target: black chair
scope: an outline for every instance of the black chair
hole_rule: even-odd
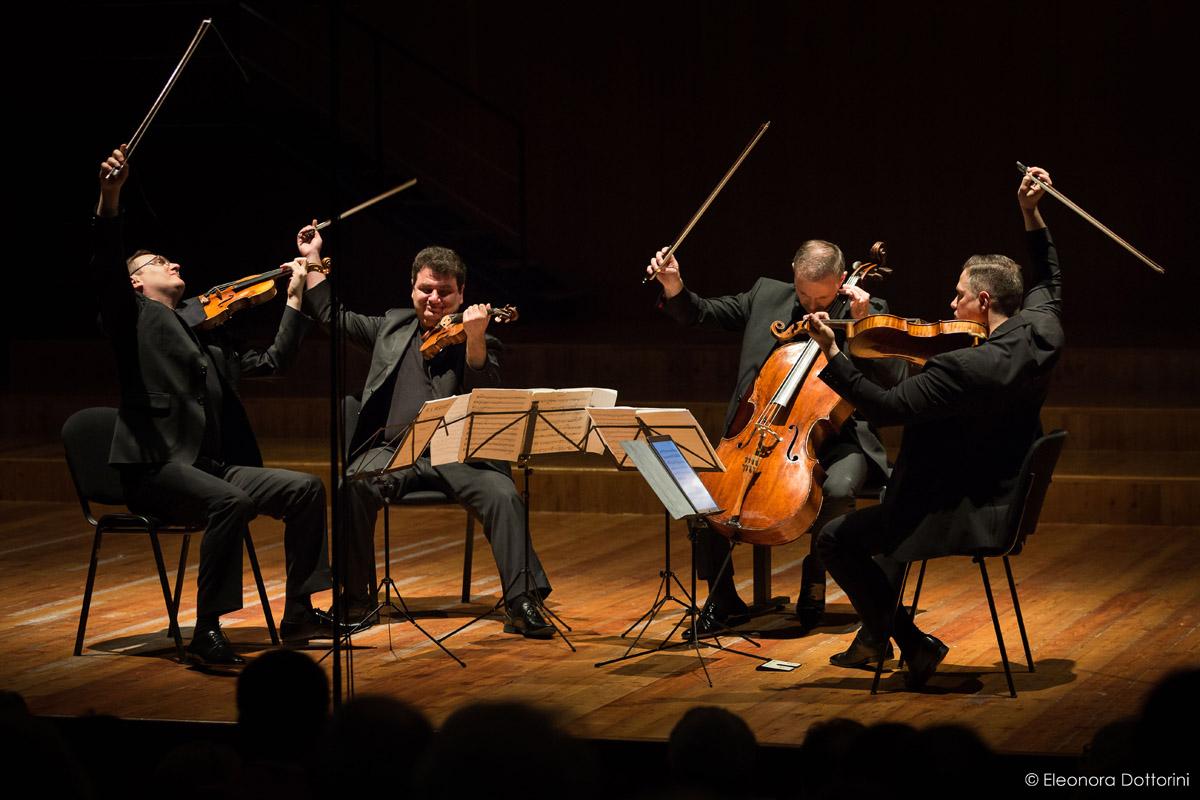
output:
[[[91,503],[115,506],[126,506],[120,472],[107,463],[118,411],[110,407],[96,407],[75,412],[63,425],[62,434],[67,462],[85,518],[95,529],[88,574],[73,655],[81,655],[102,540],[105,533],[138,534],[147,535],[151,542],[169,621],[169,631],[181,661],[185,656],[177,618],[191,535],[204,530],[204,523],[170,524],[151,516],[128,513],[106,514],[97,519],[91,510]],[[272,642],[278,646],[279,640],[252,540],[247,529],[244,539]],[[183,536],[174,590],[172,593],[158,536],[161,532]]]
[[[407,493],[394,500],[384,499],[384,507],[382,511],[385,555],[385,581],[390,578],[390,510],[392,506],[406,507],[459,506],[458,502],[452,497],[440,491],[432,490],[420,490]],[[471,598],[470,591],[472,572],[476,517],[469,509],[464,509],[466,516],[463,575],[461,593],[461,601],[468,604]],[[350,395],[344,399],[345,442],[350,442],[361,407],[361,402],[357,397]],[[390,588],[385,584],[385,592],[390,592]],[[390,599],[390,593],[386,599]]]
[[[1033,660],[1009,558],[1021,553],[1028,537],[1035,532],[1048,488],[1068,435],[1065,430],[1056,430],[1036,440],[1026,455],[1009,507],[1005,541],[996,547],[951,554],[970,557],[978,563],[1011,698],[1017,696],[985,562],[987,558],[1002,558],[1029,671],[1036,671]],[[924,559],[920,566],[910,613],[915,617],[928,561]],[[912,563],[908,562],[897,598],[897,608],[901,607]],[[872,694],[877,693],[884,661],[881,649],[872,686]]]

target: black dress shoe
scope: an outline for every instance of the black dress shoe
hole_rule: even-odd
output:
[[[879,653],[879,643],[872,639],[864,628],[860,628],[858,633],[847,650],[830,656],[830,663],[835,666],[846,668],[861,668],[873,670],[878,661]],[[884,661],[894,658],[894,651],[889,640],[884,647]]]
[[[503,631],[507,633],[518,633],[527,638],[538,639],[549,639],[554,636],[555,630],[543,617],[534,601],[527,595],[523,595],[517,599],[508,603],[506,611],[506,619]]]
[[[908,665],[908,670],[905,676],[906,686],[911,689],[921,689],[935,673],[937,668],[944,659],[948,653],[948,647],[937,638],[930,635],[922,635],[910,652],[903,653]]]
[[[809,630],[818,626],[823,618],[825,607],[825,582],[816,583],[802,583],[795,610],[795,615],[804,629]]]
[[[286,620],[281,621],[279,630],[281,638],[288,643],[305,642],[314,639],[332,639],[336,633],[342,636],[360,631],[367,626],[357,624],[353,621],[344,625],[336,622],[328,612],[316,608],[308,610],[301,619],[292,621]]]
[[[245,665],[246,660],[234,652],[229,641],[220,628],[195,632],[192,640],[186,649],[189,659],[204,665],[229,666]]]
[[[734,627],[744,624],[750,620],[749,609],[741,599],[735,595],[731,598],[719,597],[710,597],[696,620],[696,632],[700,638],[725,632]],[[689,625],[682,630],[682,638],[686,641],[692,640],[692,627]]]

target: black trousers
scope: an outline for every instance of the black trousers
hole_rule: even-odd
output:
[[[326,543],[326,499],[322,481],[314,475],[286,470],[206,463],[206,469],[172,462],[152,467],[124,468],[123,473],[127,502],[131,510],[175,522],[207,522],[201,542],[197,589],[197,611],[200,616],[228,614],[243,607],[243,536],[249,522],[261,513],[285,521],[286,600],[284,619],[293,621],[309,607],[309,594],[332,587]]]
[[[870,464],[860,449],[839,446],[831,449],[821,460],[826,476],[822,485],[823,501],[821,511],[811,528],[810,552],[804,561],[802,580],[805,584],[815,582],[824,583],[825,572],[815,547],[816,535],[827,523],[852,511],[855,503],[855,496],[867,480]],[[699,525],[695,533],[697,537],[697,576],[703,579],[714,580],[729,550],[729,540],[704,525]],[[732,588],[733,563],[731,560],[720,581],[727,590]]]
[[[448,464],[432,467],[428,458],[420,458],[409,468],[366,479],[348,481],[349,531],[345,587],[350,602],[373,604],[376,596],[375,527],[378,513],[385,499],[395,500],[410,492],[425,490],[441,491],[475,514],[483,523],[498,569],[507,600],[514,600],[525,592],[524,580],[518,578],[524,562],[525,528],[524,505],[506,465],[488,461]],[[376,448],[359,455],[348,469],[351,476],[364,465],[379,467],[387,464],[391,452],[385,448]],[[545,597],[552,589],[531,542],[529,558],[530,582]]]
[[[890,525],[886,506],[878,505],[850,513],[827,524],[816,537],[816,548],[829,573],[846,594],[862,621],[864,627],[874,641],[881,641],[894,636],[902,650],[908,650],[920,634],[908,612],[896,608],[898,592],[905,564],[887,556],[907,534]]]

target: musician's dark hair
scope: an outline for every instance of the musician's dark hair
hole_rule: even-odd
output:
[[[454,278],[459,289],[465,285],[467,269],[464,261],[454,250],[439,246],[431,246],[423,249],[415,256],[412,268],[411,279],[414,284],[418,273],[425,267],[429,267],[434,274],[441,277],[450,276]]]
[[[968,287],[977,295],[981,292],[987,291],[996,310],[1006,316],[1012,316],[1020,310],[1024,293],[1023,281],[1021,267],[1008,256],[992,254],[975,255],[967,259],[963,266]]]
[[[131,276],[133,273],[132,266],[135,260],[140,257],[146,255],[154,255],[153,250],[143,249],[138,249],[126,259],[127,270]]]
[[[806,281],[817,281],[833,276],[840,276],[845,270],[845,259],[839,247],[831,242],[815,239],[806,241],[802,244],[796,253],[792,263],[794,275]]]

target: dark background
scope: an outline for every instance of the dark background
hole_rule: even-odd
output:
[[[772,128],[679,252],[688,285],[705,295],[744,291],[760,274],[790,280],[789,262],[799,242],[815,236],[840,243],[851,259],[864,257],[875,239],[887,240],[895,275],[875,288],[901,314],[944,319],[959,265],[972,252],[1002,252],[1024,261],[1014,161],[1050,168],[1059,188],[1168,269],[1160,277],[1050,198],[1042,204],[1067,269],[1067,327],[1072,345],[1193,345],[1197,338],[1186,308],[1198,282],[1190,265],[1197,139],[1191,37],[1183,2],[950,4],[673,2],[648,4],[437,2],[433,3],[86,3],[27,11],[19,57],[10,53],[10,194],[9,242],[18,251],[16,272],[37,282],[8,315],[13,348],[30,339],[73,340],[97,337],[86,275],[88,221],[100,157],[132,133],[203,17],[211,14],[251,79],[248,85],[210,34],[137,152],[125,198],[130,220],[129,248],[149,246],[180,260],[192,290],[272,267],[293,256],[292,233],[311,216],[324,217],[415,174],[419,188],[327,232],[348,303],[367,312],[408,303],[408,267],[417,248],[435,242],[460,248],[471,266],[468,300],[520,304],[524,321],[510,335],[529,340],[616,340],[674,334],[652,310],[655,291],[638,283],[651,252],[669,243],[764,119]],[[236,323],[252,333],[272,330],[278,313],[259,310]]]

